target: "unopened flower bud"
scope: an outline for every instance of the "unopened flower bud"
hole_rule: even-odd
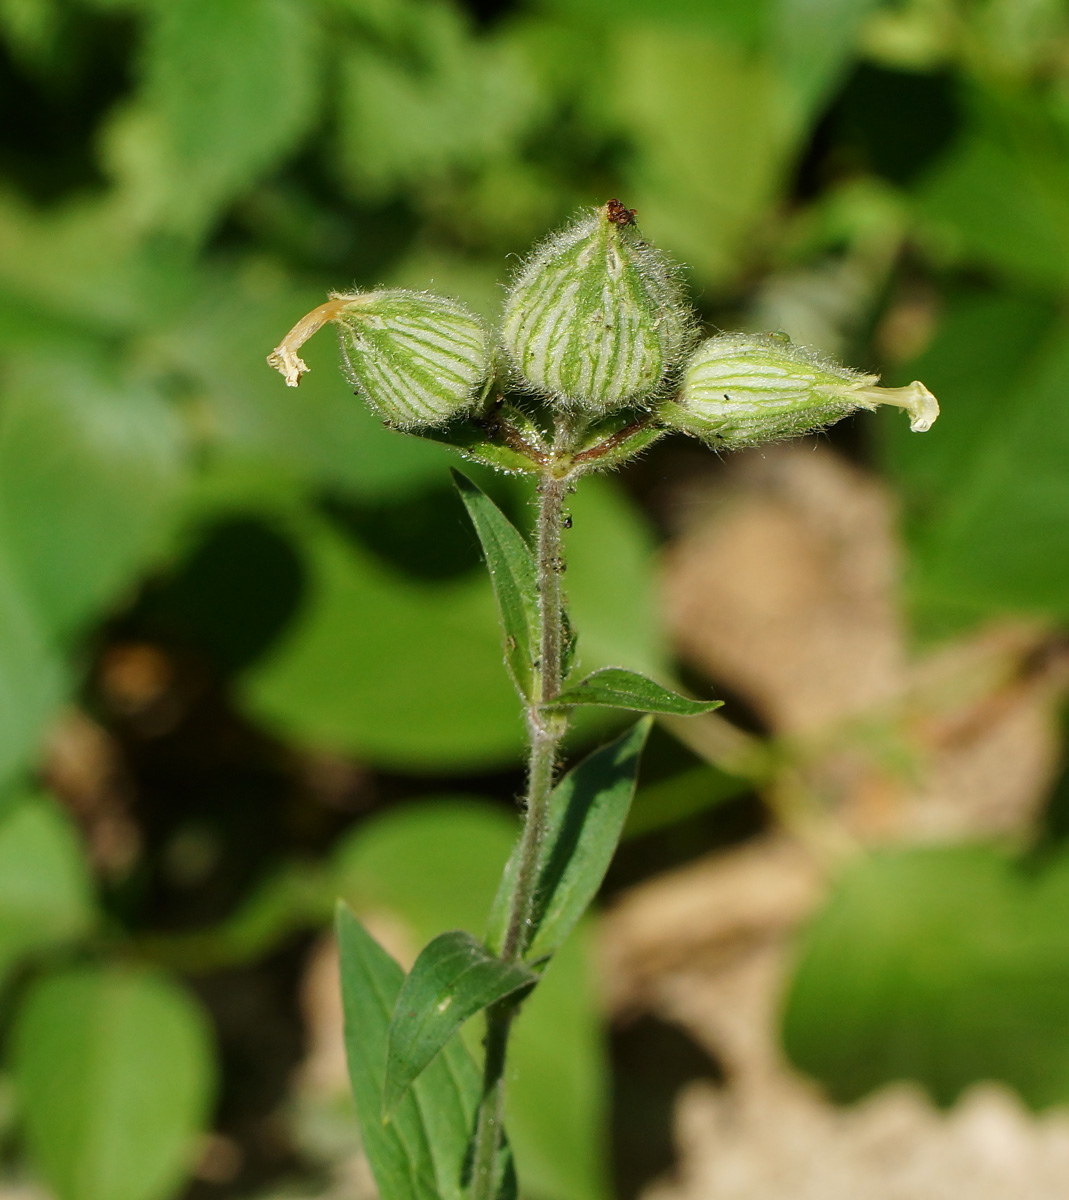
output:
[[[757,335],[737,333],[712,337],[699,346],[686,365],[679,394],[657,411],[661,424],[696,436],[716,447],[734,449],[806,434],[835,422],[860,408],[871,409],[889,403],[907,410],[913,432],[927,431],[940,413],[936,399],[919,381],[900,388],[877,387],[878,377],[851,370],[795,344],[782,334]]]
[[[518,373],[531,388],[549,398],[599,414],[648,399],[659,389],[693,342],[691,315],[670,260],[642,238],[634,222],[634,213],[615,200],[585,215],[551,237],[533,252],[511,287],[505,305],[502,339]]]
[[[268,363],[283,374],[289,386],[296,386],[309,368],[296,354],[302,344],[327,322],[333,322],[339,330],[344,370],[352,386],[391,424],[406,429],[441,425],[478,404],[492,378],[494,366],[490,332],[482,321],[459,302],[429,293],[393,289],[366,293],[334,294],[329,302],[307,314],[268,357]]]

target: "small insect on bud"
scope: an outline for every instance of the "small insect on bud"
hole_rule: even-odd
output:
[[[878,387],[878,377],[848,369],[810,350],[792,344],[786,334],[735,334],[718,335],[702,343],[685,366],[682,386],[677,396],[657,411],[661,424],[685,432],[720,448],[735,449],[806,434],[833,423],[860,408],[874,409],[881,404],[892,404],[908,411],[913,432],[928,431],[940,412],[936,399],[919,381],[898,389]]]
[[[502,339],[517,372],[530,387],[546,397],[599,414],[650,398],[662,385],[693,343],[692,317],[671,262],[640,236],[633,212],[616,200],[583,215],[536,248],[511,286],[505,304]]]
[[[351,384],[391,425],[405,429],[438,426],[479,404],[492,378],[494,366],[491,337],[486,324],[459,302],[429,293],[396,289],[365,293],[337,294],[301,319],[266,361],[283,374],[289,386],[296,386],[309,368],[296,354],[301,345],[328,321],[338,327],[344,370]]]

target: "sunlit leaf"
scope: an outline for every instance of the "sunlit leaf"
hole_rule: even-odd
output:
[[[511,1066],[507,1102],[507,1126],[521,1177],[531,1194],[553,1200],[606,1200],[609,1190],[605,1179],[608,1070],[603,1026],[599,1014],[591,932],[582,922],[543,974],[513,1027],[509,1053]],[[391,914],[410,932],[413,948],[452,928],[482,929],[502,871],[519,829],[506,810],[486,802],[440,796],[394,808],[357,827],[337,849],[337,890],[362,912]],[[434,1061],[412,1088],[417,1095],[439,1068]],[[468,1025],[473,1053],[479,1054],[478,1021]],[[384,1070],[387,1011],[383,1019],[379,1062]],[[379,1095],[372,1111],[382,1112]]]
[[[534,699],[536,690],[538,643],[540,627],[535,563],[527,543],[491,499],[461,473],[453,470],[453,478],[478,534],[494,589],[505,647],[506,662],[520,695],[528,700]]]
[[[607,667],[595,672],[563,689],[553,702],[554,706],[572,706],[589,705],[627,709],[632,711],[686,716],[701,714],[722,706],[722,701],[695,701],[682,696],[635,672],[620,668]]]
[[[390,1115],[408,1088],[469,1017],[519,990],[533,985],[537,977],[520,965],[504,962],[489,953],[474,937],[462,931],[449,931],[438,936],[421,951],[398,996],[390,1024],[383,1101],[385,1115]]]
[[[644,718],[622,737],[590,755],[563,778],[552,793],[546,831],[539,859],[535,903],[525,957],[530,962],[551,954],[561,946],[598,891],[618,843],[633,796],[640,757],[650,729],[650,718]],[[503,945],[508,918],[508,903],[518,867],[517,850],[506,867],[491,916],[488,945],[495,949]]]
[[[404,972],[362,927],[347,907],[339,904],[337,918],[348,1065],[365,1147],[382,1200],[463,1200],[463,1170],[481,1089],[479,1071],[458,1038],[452,1039],[397,1105],[389,1121],[382,1120],[389,1022],[404,980]],[[502,1173],[508,1179],[508,1165]]]

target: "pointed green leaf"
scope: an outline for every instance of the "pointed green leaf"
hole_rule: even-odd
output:
[[[532,963],[557,951],[595,896],[606,873],[626,820],[635,788],[640,757],[652,723],[647,716],[617,740],[591,754],[561,780],[552,793],[547,828],[540,859],[532,929],[525,958]],[[508,903],[515,881],[517,858],[516,851],[506,867],[491,914],[487,942],[492,949],[502,945],[508,918]]]
[[[388,1124],[381,1119],[390,1017],[405,979],[402,969],[369,935],[345,905],[338,904],[337,924],[348,1065],[365,1150],[382,1200],[464,1200],[463,1172],[481,1089],[480,1072],[458,1037],[451,1040],[398,1104]],[[506,1197],[515,1177],[507,1147],[503,1152],[501,1197]]]
[[[420,953],[398,996],[389,1030],[383,1110],[388,1117],[411,1085],[469,1017],[518,990],[533,985],[537,977],[521,965],[505,962],[494,956],[469,933],[452,930],[433,939]]]
[[[553,702],[553,706],[590,705],[627,709],[641,712],[687,716],[708,712],[721,706],[721,701],[702,702],[688,699],[635,672],[621,668],[608,667],[597,671],[563,690]]]
[[[475,527],[484,551],[495,594],[505,646],[506,661],[511,675],[522,697],[529,702],[535,694],[536,660],[539,635],[539,625],[535,562],[526,541],[488,496],[464,475],[453,469],[453,478]]]

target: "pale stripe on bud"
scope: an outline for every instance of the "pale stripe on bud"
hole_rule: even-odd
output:
[[[551,399],[599,413],[646,400],[657,392],[693,342],[691,317],[673,267],[667,258],[642,238],[634,223],[634,215],[616,200],[586,214],[536,248],[510,288],[505,305],[502,339],[518,374],[535,391]]]
[[[851,370],[802,347],[796,346],[783,334],[754,335],[741,333],[720,335],[702,343],[686,365],[679,394],[657,411],[662,424],[696,436],[723,449],[735,449],[809,433],[831,424],[861,408],[872,409],[885,402],[905,409],[911,417],[911,429],[920,433],[929,429],[940,412],[934,396],[919,381],[900,388],[879,388],[878,377]]]
[[[459,302],[429,293],[392,289],[375,292],[333,295],[330,301],[303,317],[268,358],[268,363],[283,374],[289,386],[296,386],[309,367],[296,355],[301,345],[327,321],[338,327],[345,373],[353,387],[390,423],[402,429],[438,426],[478,405],[492,379],[494,363],[490,332],[484,322]]]

